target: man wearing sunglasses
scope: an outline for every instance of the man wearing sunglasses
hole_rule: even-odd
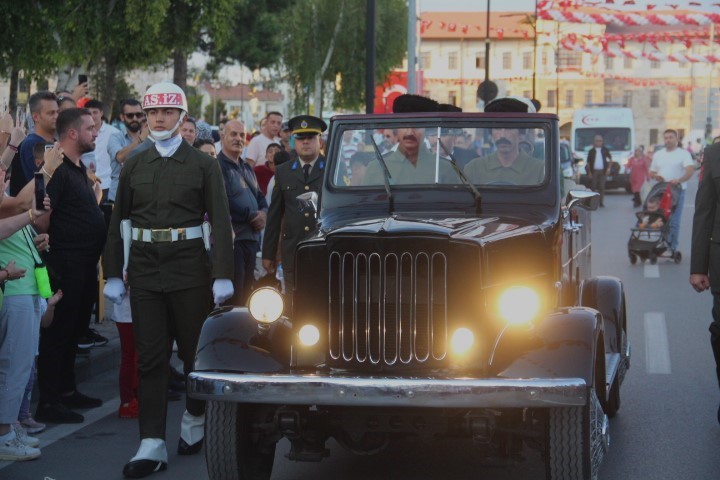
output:
[[[125,161],[130,156],[132,151],[141,144],[148,136],[148,130],[146,124],[145,114],[142,110],[140,102],[134,99],[126,99],[121,101],[121,109],[120,118],[125,127],[125,133],[121,135],[115,135],[111,137],[108,143],[108,151],[111,157],[111,180],[108,198],[110,201],[114,201],[118,186],[119,180],[120,172]]]

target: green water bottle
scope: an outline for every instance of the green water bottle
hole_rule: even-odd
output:
[[[49,276],[47,271],[47,267],[43,264],[36,264],[35,266],[34,273],[40,296],[45,299],[50,298],[53,294],[50,284]]]

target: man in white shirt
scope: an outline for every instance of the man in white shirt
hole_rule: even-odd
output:
[[[264,164],[266,160],[265,156],[268,146],[272,143],[280,143],[281,139],[278,135],[280,131],[283,117],[281,113],[273,111],[268,113],[266,117],[266,128],[258,135],[253,138],[248,144],[245,159],[248,164],[252,167]]]
[[[674,130],[668,129],[663,134],[665,148],[654,153],[650,169],[650,177],[660,182],[668,182],[672,184],[681,186],[678,197],[676,208],[671,218],[670,225],[670,245],[672,250],[676,251],[678,247],[680,224],[684,201],[687,180],[691,178],[694,173],[694,163],[690,154],[685,150],[678,147],[678,133]]]
[[[604,196],[606,176],[609,175],[612,158],[610,152],[604,145],[604,138],[600,135],[596,135],[594,139],[594,147],[588,153],[586,165],[586,173],[591,179],[591,189],[596,192],[600,192],[600,206],[604,208]]]
[[[103,110],[103,104],[98,100],[91,100],[86,103],[85,107],[90,111],[98,131],[98,135],[95,144],[95,149],[93,153],[94,159],[96,177],[100,180],[103,194],[102,201],[103,203],[107,202],[109,191],[111,184],[111,175],[112,171],[111,162],[111,157],[108,148],[109,139],[113,135],[123,136],[121,131],[102,120]]]

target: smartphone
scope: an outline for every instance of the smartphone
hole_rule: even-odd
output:
[[[81,74],[79,75],[78,76],[78,84],[88,83],[88,79],[87,75]]]
[[[45,208],[43,204],[46,193],[45,192],[44,174],[41,172],[37,172],[34,174],[35,186],[35,200],[36,204],[35,208],[38,210],[44,210]]]

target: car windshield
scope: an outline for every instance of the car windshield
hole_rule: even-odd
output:
[[[604,140],[604,144],[608,149],[616,151],[625,151],[631,149],[631,134],[629,128],[605,128],[596,127],[592,128],[584,128],[575,130],[575,151],[587,152],[593,148],[595,137],[599,134]]]
[[[337,188],[383,188],[387,179],[390,186],[419,185],[459,185],[464,183],[462,175],[473,185],[506,188],[540,185],[545,181],[549,149],[546,145],[547,131],[539,126],[502,125],[497,122],[490,129],[485,121],[483,127],[453,124],[394,124],[392,128],[369,128],[347,129],[340,132],[341,138],[336,159],[329,159],[332,163],[331,184]]]

